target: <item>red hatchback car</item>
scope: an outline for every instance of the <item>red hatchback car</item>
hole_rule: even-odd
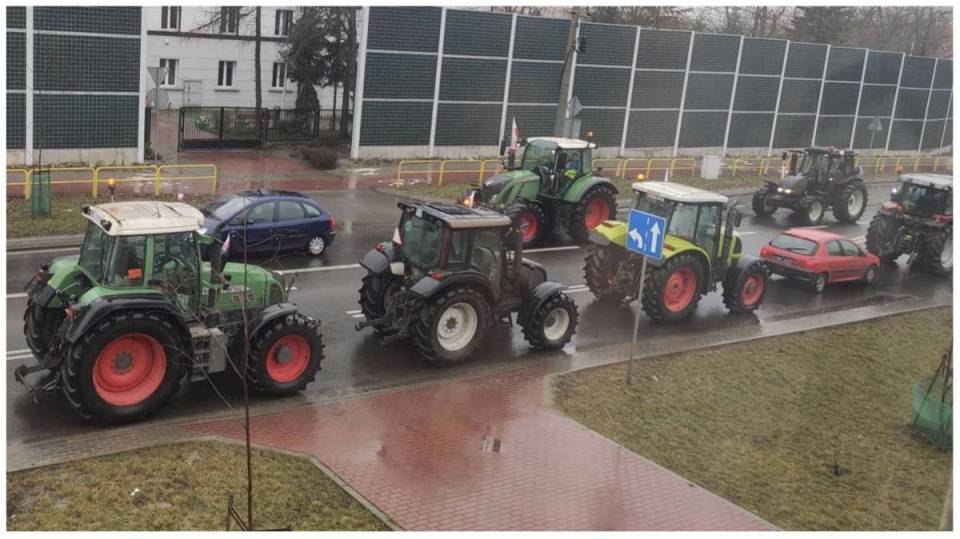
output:
[[[762,248],[760,254],[767,264],[771,272],[789,278],[808,282],[818,292],[822,291],[827,284],[848,281],[860,281],[869,284],[875,280],[880,266],[879,257],[867,252],[843,236],[822,230],[805,228],[791,228],[778,235],[767,245]]]

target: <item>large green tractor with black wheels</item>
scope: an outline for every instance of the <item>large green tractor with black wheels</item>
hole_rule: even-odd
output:
[[[545,137],[526,139],[522,144],[522,157],[518,167],[507,166],[507,170],[485,180],[480,188],[471,189],[461,195],[460,202],[465,205],[480,205],[504,212],[513,219],[521,233],[525,245],[530,246],[549,233],[556,235],[565,232],[577,242],[585,242],[590,232],[605,220],[615,218],[618,190],[610,180],[598,175],[600,169],[593,169],[592,154],[595,144],[585,140]]]
[[[62,257],[42,266],[28,284],[24,331],[28,345],[38,364],[18,366],[14,376],[34,394],[59,389],[69,406],[83,418],[106,424],[138,420],[158,411],[186,380],[209,380],[210,375],[230,369],[240,375],[246,362],[248,380],[255,389],[267,395],[289,395],[301,390],[314,379],[324,354],[319,322],[304,315],[288,299],[288,288],[279,274],[258,266],[226,262],[230,241],[223,243],[200,232],[205,218],[198,210],[186,204],[147,201],[110,203],[81,209],[89,221],[80,255]],[[43,373],[38,380],[30,381],[33,373]],[[202,260],[201,251],[209,252],[209,260]]]
[[[780,207],[792,208],[808,225],[819,225],[828,209],[832,208],[835,218],[842,223],[855,223],[863,214],[867,205],[867,191],[856,162],[856,153],[851,150],[837,150],[833,147],[825,148],[812,147],[802,151],[792,149],[789,155],[786,151],[781,157],[786,162],[789,156],[789,174],[779,181],[767,181],[755,191],[752,200],[752,208],[755,214],[762,217],[771,216]]]
[[[733,228],[738,227],[742,216],[734,207],[727,207],[728,199],[723,195],[683,185],[661,182],[633,183],[635,196],[633,208],[665,218],[667,224],[663,244],[663,258],[659,261],[648,259],[647,275],[642,292],[642,308],[650,318],[658,322],[672,322],[682,320],[691,315],[701,297],[722,284],[724,305],[733,313],[748,313],[757,309],[762,302],[767,288],[768,270],[760,259],[742,253],[742,240]],[[585,265],[585,278],[587,286],[599,300],[626,301],[636,299],[640,288],[642,257],[627,250],[625,246],[629,231],[626,223],[606,220],[593,231]]]
[[[471,208],[450,204],[413,204],[401,202],[402,216],[392,242],[380,242],[359,262],[367,272],[362,281],[359,303],[365,320],[357,324],[357,330],[372,326],[384,344],[408,337],[421,357],[434,366],[449,366],[466,360],[477,349],[493,324],[512,326],[515,320],[532,349],[553,350],[561,348],[571,340],[578,322],[577,305],[564,293],[562,284],[548,281],[543,266],[523,257],[523,240],[510,218],[499,212],[485,208]]]

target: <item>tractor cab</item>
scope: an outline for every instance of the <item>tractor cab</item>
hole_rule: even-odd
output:
[[[792,150],[788,153],[784,152],[781,157],[785,161],[789,160],[788,172],[790,178],[784,182],[786,187],[794,187],[788,183],[806,180],[816,183],[825,183],[840,178],[844,178],[859,174],[859,170],[856,164],[856,153],[851,150],[837,150],[833,147],[811,147],[804,150]]]
[[[900,176],[900,182],[892,189],[891,201],[899,205],[905,214],[928,218],[939,215],[944,216],[952,216],[952,177],[946,175],[932,174],[908,174]]]
[[[575,181],[592,173],[592,150],[596,147],[594,143],[585,140],[549,137],[538,137],[525,140],[520,169],[534,172],[542,181],[541,195],[562,196]]]

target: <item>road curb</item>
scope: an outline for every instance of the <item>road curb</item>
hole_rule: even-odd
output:
[[[42,249],[64,248],[77,247],[81,246],[85,235],[80,234],[76,235],[42,236],[19,238],[7,238],[7,252],[20,251],[30,251]]]

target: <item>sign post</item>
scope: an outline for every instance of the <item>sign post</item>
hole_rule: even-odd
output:
[[[652,258],[658,261],[662,259],[663,242],[666,231],[666,222],[664,218],[638,210],[630,210],[626,245],[627,249],[642,256],[640,279],[636,298],[641,301],[645,282],[648,259]],[[635,318],[628,365],[627,383],[632,386],[634,378],[634,362],[639,329],[640,312],[642,308],[635,309]]]
[[[875,117],[873,121],[869,124],[867,128],[871,133],[870,138],[870,142],[869,146],[872,151],[873,147],[874,139],[876,133],[883,130],[883,125],[879,117]]]

